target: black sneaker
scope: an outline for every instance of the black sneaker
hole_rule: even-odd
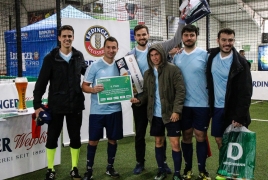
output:
[[[165,172],[158,171],[157,175],[155,176],[154,180],[162,180],[166,178],[167,177],[167,173]]]
[[[137,163],[133,171],[134,174],[140,174],[144,169],[144,163]]]
[[[84,174],[83,180],[89,180],[93,179],[92,171],[88,171],[85,173]]]
[[[168,162],[164,162],[164,167],[166,171],[167,174],[172,174],[172,172],[167,163]]]
[[[106,174],[113,178],[118,178],[120,176],[118,172],[116,172],[113,166],[107,166],[106,170]]]
[[[81,176],[79,174],[77,167],[74,167],[73,170],[70,171],[70,175],[73,180],[81,180]]]
[[[204,172],[200,172],[196,180],[211,180],[211,177],[209,177],[209,173],[206,171]]]
[[[55,180],[55,175],[56,175],[55,171],[52,171],[52,169],[47,169],[46,177],[45,180]]]

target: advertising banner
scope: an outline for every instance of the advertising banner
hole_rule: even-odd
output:
[[[124,101],[129,100],[133,97],[132,85],[131,76],[129,75],[125,76],[119,76],[106,78],[96,79],[96,84],[102,84],[104,89],[104,90],[100,92],[97,94],[98,98],[98,103],[101,104],[106,104],[120,102]]]
[[[117,38],[119,50],[115,58],[118,59],[122,57],[127,54],[130,50],[130,40],[129,21],[100,20],[96,19],[84,19],[66,18],[62,18],[62,25],[67,24],[73,26],[74,30],[74,40],[72,45],[77,49],[82,52],[86,61],[90,65],[94,61],[100,59],[104,54],[104,42],[107,38],[111,36]]]
[[[17,111],[18,95],[15,83],[9,82],[5,83],[1,83],[0,86],[1,91],[0,96],[0,113],[3,112],[11,112],[11,111],[15,112]],[[26,104],[27,108],[32,107],[33,107],[33,102],[32,104],[33,98],[33,92],[35,84],[35,82],[28,82],[25,98],[26,98]],[[48,89],[45,94],[44,93],[42,102],[47,102],[48,93]]]
[[[257,100],[268,100],[268,71],[251,71],[252,79],[253,90],[252,99]]]
[[[260,45],[258,48],[258,71],[268,71],[268,45]]]
[[[57,33],[56,28],[49,28],[51,29],[31,30],[33,31],[22,32],[22,56],[23,76],[38,77],[44,58],[53,48],[57,46]],[[12,31],[10,32],[5,32],[6,49],[7,75],[10,76],[18,76],[17,71],[18,67],[17,48],[16,36],[16,32]],[[33,41],[35,42],[33,47]]]
[[[5,179],[31,172],[47,167],[46,150],[45,144],[47,139],[47,125],[41,126],[40,138],[32,138],[32,113],[35,111],[31,108],[28,112],[17,116],[11,117],[5,117],[5,120],[0,121],[0,175],[1,179]],[[56,151],[55,159],[54,163],[56,165],[60,164],[61,145],[61,138],[59,138],[59,145]]]

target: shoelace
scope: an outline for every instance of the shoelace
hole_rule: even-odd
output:
[[[53,179],[54,175],[55,174],[51,173],[50,174],[49,178]]]

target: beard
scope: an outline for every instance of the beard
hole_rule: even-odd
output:
[[[144,40],[146,41],[143,43],[139,43],[141,42],[137,41],[137,44],[141,46],[146,46],[148,42],[148,40]]]
[[[186,42],[183,42],[183,43],[185,47],[190,48],[194,47],[196,42],[189,41],[187,42],[192,42],[192,44],[186,44],[187,40]]]
[[[232,50],[232,46],[227,46],[231,49],[227,50],[224,50],[224,47],[220,46],[220,51],[224,53],[230,53]]]

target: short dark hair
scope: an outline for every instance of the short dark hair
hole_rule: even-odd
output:
[[[107,41],[114,42],[116,42],[117,44],[117,48],[118,46],[118,42],[117,39],[111,36],[109,37],[106,39],[105,38],[104,44],[104,48],[105,46]]]
[[[135,26],[134,31],[134,35],[136,35],[136,32],[141,29],[145,28],[148,34],[149,34],[149,30],[147,26],[143,24],[138,24],[140,25]]]
[[[240,52],[238,53],[241,53],[246,52],[242,49],[238,51]]]
[[[190,32],[195,32],[196,36],[198,35],[198,28],[196,26],[189,24],[185,26],[184,26],[181,32],[181,35],[183,35],[183,33],[187,32],[185,31]]]
[[[224,28],[222,29],[218,32],[218,39],[220,39],[220,36],[223,32],[224,33],[229,35],[234,34],[235,37],[235,31],[232,29],[228,28]]]
[[[74,35],[74,30],[72,26],[70,25],[65,25],[61,26],[58,30],[58,36],[61,36],[61,32],[64,30],[69,30],[73,32]]]

